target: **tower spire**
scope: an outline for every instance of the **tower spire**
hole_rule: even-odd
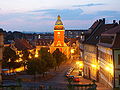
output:
[[[58,18],[59,21],[61,18],[59,14],[57,18]]]
[[[60,15],[58,15],[57,20],[55,24],[56,25],[63,25],[63,23],[62,23]]]

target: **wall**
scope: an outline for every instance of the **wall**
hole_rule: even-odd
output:
[[[118,57],[119,53],[120,55],[120,50],[114,50],[114,56],[115,68],[115,87],[120,87],[120,79],[119,74],[120,76],[120,65],[118,64],[118,60],[120,60]]]
[[[84,75],[89,78],[95,80],[97,80],[98,67],[97,66],[98,62],[97,64],[97,47],[93,45],[85,44],[84,45]]]
[[[113,65],[113,57],[112,59],[113,56],[112,49],[101,46],[98,46],[98,55],[99,69],[99,74],[100,82],[105,84],[106,86],[114,88],[113,87],[114,81],[113,77],[114,79]]]

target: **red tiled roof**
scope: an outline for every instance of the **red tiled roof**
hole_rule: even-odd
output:
[[[102,33],[110,29],[110,28],[114,28],[115,26],[115,24],[104,24],[98,27],[98,28],[91,32],[90,36],[86,39],[85,43],[91,44],[95,44],[94,45],[98,43],[99,41],[99,37],[101,36],[101,32]]]
[[[33,46],[29,44],[29,42],[25,39],[16,39],[15,41],[14,39],[15,45],[15,47],[19,50],[27,50],[30,49],[28,50],[33,49]]]
[[[113,39],[111,44],[106,42],[108,41],[108,40],[105,42],[103,43],[101,42],[100,41],[98,45],[104,46],[110,48],[116,49],[120,49],[120,41],[119,43],[120,37],[120,25],[119,25],[115,27],[110,29],[111,30],[105,31],[107,32],[102,33],[102,37],[111,37],[111,36],[115,38]]]
[[[120,32],[120,25],[117,26],[101,34],[115,34],[119,32]]]

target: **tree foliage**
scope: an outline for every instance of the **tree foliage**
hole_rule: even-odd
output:
[[[3,62],[2,60],[3,67],[15,68],[20,66],[20,63],[16,63],[15,60],[19,58],[17,54],[16,56],[16,52],[9,47],[5,47],[3,53]]]
[[[30,74],[35,75],[37,73],[42,74],[47,71],[46,65],[47,65],[45,61],[40,59],[32,58],[34,59],[29,60],[27,64],[27,73]]]
[[[53,56],[56,60],[57,66],[58,66],[63,62],[67,60],[67,59],[66,55],[59,51],[58,47],[53,53]]]
[[[46,48],[41,48],[40,53],[42,61],[43,60],[47,63],[47,67],[45,67],[49,69],[52,68],[56,66],[56,61],[52,54],[50,52],[49,53],[47,48]]]
[[[23,55],[22,59],[24,60],[28,60],[29,58],[29,54],[31,53],[26,50],[25,50],[21,53],[23,53]]]
[[[48,49],[46,48],[41,48],[41,50],[39,52],[39,57],[38,58],[34,58],[28,61],[27,68],[27,72],[30,74],[36,74],[34,73],[44,74],[44,72],[45,72],[52,68],[56,67],[56,61],[52,54],[48,52]]]
[[[3,53],[3,59],[7,61],[10,59],[13,61],[15,61],[18,57],[19,56],[15,54],[17,53],[9,47],[5,47]]]

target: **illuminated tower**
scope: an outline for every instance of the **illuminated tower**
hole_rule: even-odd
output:
[[[50,47],[50,53],[53,53],[57,48],[63,53],[66,55],[67,55],[68,58],[70,54],[69,48],[70,49],[64,41],[64,35],[65,29],[64,31],[64,26],[59,15],[58,14],[57,20],[54,26],[54,41]]]
[[[65,32],[63,24],[59,15],[58,14],[57,20],[54,27],[54,46],[64,46],[64,30]]]

